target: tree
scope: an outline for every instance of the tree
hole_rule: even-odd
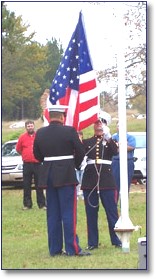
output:
[[[7,51],[3,53],[2,76],[3,76],[2,91],[3,92],[2,97],[3,105],[2,109],[3,117],[7,118],[5,117],[20,119],[28,117],[35,118],[40,116],[40,110],[39,101],[40,95],[44,88],[45,83],[44,76],[47,69],[47,65],[45,64],[46,56],[46,48],[41,46],[35,42],[28,45],[23,46],[17,53],[12,53],[12,54]],[[12,109],[10,109],[10,104]]]
[[[5,5],[5,2],[2,2],[2,49],[7,48],[9,52],[14,53],[12,52],[17,52],[21,46],[27,43],[31,43],[30,42],[33,38],[35,34],[35,32],[31,33],[29,36],[25,36],[25,33],[28,29],[29,27],[30,26],[23,23],[22,18],[21,16],[16,17],[14,12],[12,12],[8,11]]]
[[[48,70],[45,75],[45,80],[51,85],[53,79],[55,75],[56,71],[57,70],[62,57],[63,51],[62,44],[58,43],[56,39],[54,38],[52,38],[52,41],[48,41],[46,45],[47,49],[47,57],[46,62],[48,66]]]
[[[29,115],[36,116],[36,107],[38,103],[35,98],[35,94],[39,91],[42,92],[43,88],[41,86],[44,76],[46,70],[44,60],[45,62],[45,51],[38,43],[31,41],[35,33],[31,33],[29,36],[25,36],[25,32],[30,25],[23,24],[22,17],[16,17],[14,13],[7,10],[5,5],[3,3],[2,8],[2,102],[3,104],[2,109],[2,113],[3,119],[20,119]],[[33,103],[36,105],[31,109]],[[39,111],[39,105],[38,108]]]
[[[126,85],[125,83],[126,88],[127,100],[133,104],[137,103],[137,98],[146,98],[146,2],[133,2],[135,3],[128,2],[123,4],[127,6],[127,11],[124,16],[125,23],[125,27],[127,32],[127,36],[129,39],[128,46],[125,52],[125,64],[126,66],[125,71]],[[113,84],[114,89],[112,93],[112,88],[110,88],[110,92],[107,93],[111,96],[105,100],[105,103],[110,102],[114,102],[114,106],[117,102],[118,92],[117,84],[118,80],[117,71],[117,63],[116,65],[112,65],[112,67],[103,71],[98,72],[98,78],[99,82],[105,81],[105,83]],[[142,104],[147,105],[143,101]],[[146,108],[144,106],[144,111]]]
[[[52,42],[48,42],[46,46],[43,46],[32,40],[34,33],[26,37],[25,32],[29,26],[24,25],[21,17],[16,17],[14,13],[8,11],[3,3],[2,10],[3,15],[2,26],[2,97],[2,115],[4,120],[16,119],[31,118],[37,119],[41,115],[40,99],[41,95],[45,88],[49,88],[56,71],[60,62],[62,53],[63,53],[62,46],[58,43],[56,39],[52,38]]]

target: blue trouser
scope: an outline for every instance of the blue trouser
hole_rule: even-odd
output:
[[[112,170],[115,180],[118,191],[118,197],[119,199],[120,187],[120,160],[116,159],[113,159],[112,162]],[[131,183],[134,173],[134,162],[133,158],[127,160],[128,174],[128,192],[130,191],[130,187]]]
[[[78,238],[76,234],[76,221],[77,203],[76,186],[66,186],[55,188],[52,185],[52,181],[50,178],[48,182],[47,195],[47,215],[48,237],[48,242],[50,255],[55,255],[61,253],[63,246],[63,232],[64,234],[65,249],[68,255],[73,255],[78,254],[81,250]]]
[[[98,246],[99,242],[98,225],[98,221],[99,201],[99,195],[98,195],[96,190],[94,190],[91,194],[91,190],[83,190],[84,195],[85,207],[87,219],[88,239],[88,245],[91,246]],[[115,225],[118,219],[118,215],[116,199],[116,191],[114,190],[100,190],[100,196],[101,202],[105,210],[107,218],[110,237],[112,245],[116,245],[121,244],[121,243],[114,230]]]

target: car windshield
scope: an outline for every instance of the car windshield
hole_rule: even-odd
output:
[[[16,143],[7,143],[3,145],[2,148],[2,156],[20,156],[20,155],[16,150]]]
[[[136,143],[136,148],[146,148],[146,135],[135,135]]]

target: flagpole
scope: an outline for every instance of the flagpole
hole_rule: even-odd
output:
[[[130,251],[130,244],[129,242],[130,236],[134,229],[134,227],[129,217],[129,207],[128,186],[128,182],[127,159],[127,139],[126,132],[127,134],[126,115],[126,99],[125,76],[125,58],[124,54],[125,50],[124,26],[122,9],[121,7],[117,16],[118,39],[117,42],[117,58],[118,80],[118,106],[119,128],[119,141],[120,163],[120,188],[121,210],[121,215],[116,224],[114,229],[117,234],[121,240],[122,244],[122,251],[126,253]]]

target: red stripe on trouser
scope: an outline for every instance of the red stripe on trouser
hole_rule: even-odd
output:
[[[114,190],[114,198],[116,204],[118,201],[118,191],[116,190]]]
[[[73,222],[74,228],[73,226],[74,232],[74,244],[73,242],[74,246],[75,252],[77,255],[79,252],[79,247],[77,241],[76,229],[77,217],[77,194],[76,187],[74,187],[74,200],[73,215]]]

